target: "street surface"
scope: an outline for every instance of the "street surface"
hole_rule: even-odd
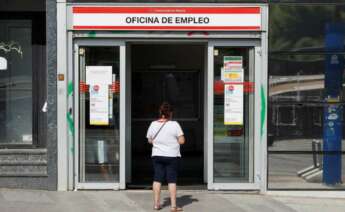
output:
[[[3,212],[139,212],[152,211],[152,200],[151,191],[145,190],[109,191],[86,191],[64,192],[46,191],[18,190],[0,189],[0,211]],[[283,197],[264,195],[260,195],[252,193],[234,193],[220,192],[198,191],[179,191],[178,196],[178,204],[183,207],[185,212],[247,212],[251,211],[266,212],[273,212],[277,211],[286,212],[319,212],[329,211],[336,212],[345,212],[345,199],[310,198],[292,197]],[[169,211],[168,192],[163,190],[162,202],[164,207],[162,211]]]

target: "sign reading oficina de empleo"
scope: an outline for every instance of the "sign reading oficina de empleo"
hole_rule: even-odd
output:
[[[70,28],[74,30],[150,30],[191,31],[256,31],[261,30],[261,7],[237,7],[233,6],[203,7],[152,7],[148,6],[144,7],[116,6],[101,7],[81,6],[74,6],[72,9],[72,20]]]

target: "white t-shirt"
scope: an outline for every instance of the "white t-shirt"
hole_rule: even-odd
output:
[[[178,137],[184,135],[184,134],[178,122],[174,121],[167,121],[159,133],[153,141],[152,154],[152,156],[178,157],[181,157],[180,150],[180,145],[178,142]],[[157,121],[153,121],[150,126],[147,133],[147,138],[151,138],[152,139],[156,134],[164,123],[165,122]]]

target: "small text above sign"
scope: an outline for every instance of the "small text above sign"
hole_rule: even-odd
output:
[[[260,7],[83,7],[77,6],[73,8],[73,29],[76,30],[157,30],[182,31],[256,31],[261,29],[261,11]]]

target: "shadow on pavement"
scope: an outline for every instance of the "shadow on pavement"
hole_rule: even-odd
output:
[[[183,207],[187,205],[192,204],[194,202],[199,202],[199,200],[197,199],[192,197],[192,195],[182,195],[184,196],[177,197],[177,204],[179,207]],[[166,199],[165,197],[162,206],[161,204],[162,208],[170,206],[170,197],[166,197]]]

